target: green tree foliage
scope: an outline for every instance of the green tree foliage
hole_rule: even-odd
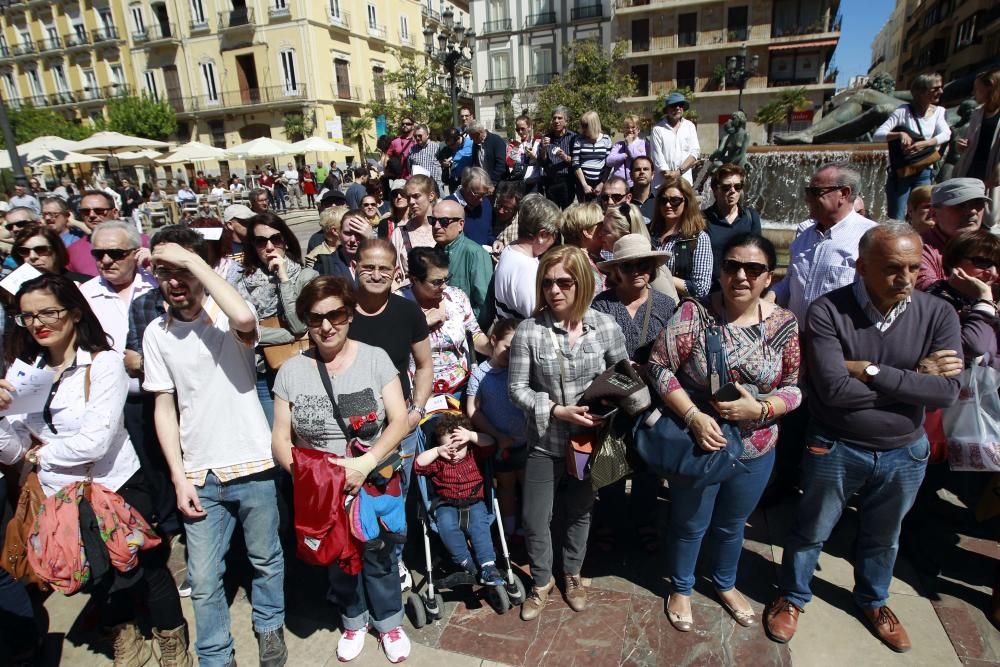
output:
[[[555,76],[538,94],[536,117],[542,125],[548,125],[553,107],[564,106],[570,111],[568,121],[571,128],[575,127],[581,115],[590,110],[596,111],[600,116],[602,127],[607,131],[619,127],[623,114],[619,99],[635,95],[636,79],[629,74],[624,62],[626,47],[625,42],[618,42],[608,55],[596,40],[583,40],[564,46],[564,62],[568,63],[564,72]]]
[[[290,113],[285,115],[283,125],[286,139],[291,142],[299,141],[311,134],[314,128],[312,123],[301,113]]]
[[[342,133],[345,140],[356,144],[360,155],[363,160],[367,151],[366,140],[373,127],[373,119],[368,115],[355,118],[348,118],[343,122]]]
[[[141,137],[154,140],[164,140],[176,132],[177,126],[173,108],[166,100],[156,101],[144,94],[140,97],[130,96],[115,97],[107,101],[107,120],[98,123],[99,129],[119,132],[127,135]]]
[[[9,121],[14,132],[15,140],[18,145],[26,143],[40,136],[52,135],[72,140],[81,140],[93,134],[93,129],[86,125],[74,123],[50,109],[33,107],[29,104],[16,109],[7,106],[7,113]],[[0,147],[5,147],[2,134],[0,134]]]
[[[403,115],[412,116],[417,123],[426,123],[430,128],[432,136],[438,137],[452,124],[452,108],[449,91],[438,84],[437,80],[439,72],[436,68],[423,67],[410,55],[402,55],[398,69],[386,72],[381,77],[385,92],[385,101],[374,100],[366,105],[367,115],[373,118],[382,115],[386,117],[389,133],[398,130]]]
[[[805,87],[782,91],[770,102],[760,107],[754,117],[755,122],[767,125],[768,143],[770,143],[773,135],[774,125],[784,121],[788,130],[790,128],[794,111],[809,105],[810,101],[807,97]]]

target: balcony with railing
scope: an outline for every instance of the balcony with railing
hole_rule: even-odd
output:
[[[280,6],[275,2],[268,6],[268,15],[270,19],[286,19],[291,18],[291,9],[286,2],[283,6]]]
[[[115,42],[119,41],[120,39],[116,26],[106,26],[91,31],[91,40],[92,44],[97,45],[102,43]]]
[[[180,35],[174,24],[167,24],[155,23],[148,26],[141,32],[132,32],[132,41],[138,48],[168,45],[178,45],[181,41]]]
[[[36,45],[39,52],[46,52],[59,50],[63,48],[62,41],[59,37],[50,37],[37,41]]]
[[[525,87],[539,87],[547,85],[552,81],[554,74],[550,72],[544,73],[536,73],[527,76],[525,80]]]
[[[526,28],[535,28],[553,25],[556,23],[556,13],[552,11],[533,14],[526,16],[525,25]]]
[[[441,16],[439,12],[428,7],[424,5],[421,8],[421,14],[423,18],[429,21],[438,22],[438,24],[441,20]]]
[[[16,44],[9,48],[12,57],[15,58],[34,57],[39,53],[34,42],[24,42],[26,43]]]
[[[191,19],[189,22],[189,30],[192,35],[210,32],[211,27],[208,21],[205,17]]]
[[[28,95],[21,99],[21,104],[34,107],[36,108],[48,106],[48,97],[45,95]]]
[[[305,83],[298,83],[293,87],[282,85],[218,92],[214,95],[202,95],[171,98],[169,101],[178,114],[196,115],[202,113],[215,113],[251,107],[275,107],[300,106],[307,98],[307,88]]]
[[[744,25],[739,27],[731,28],[726,32],[726,41],[731,42],[743,42],[749,39],[750,32],[748,27]]]
[[[603,7],[599,4],[573,7],[571,11],[571,17],[572,21],[589,20],[603,17]]]
[[[77,49],[89,47],[90,43],[87,33],[83,31],[79,32],[73,32],[63,36],[62,41],[66,49]]]
[[[77,94],[69,91],[60,91],[48,95],[48,106],[53,107],[76,104],[78,103]]]
[[[698,42],[698,32],[679,32],[677,35],[677,42],[678,46],[696,46]]]
[[[342,11],[339,8],[335,11],[331,6],[328,13],[329,26],[332,28],[338,29],[346,31],[350,31],[351,27],[351,16],[349,12]]]
[[[412,34],[408,32],[404,34],[401,30],[397,29],[397,34],[400,45],[405,48],[414,48],[413,38]]]
[[[347,102],[362,103],[361,88],[357,86],[341,85],[334,82],[331,86],[334,98],[335,99],[342,102]]]
[[[387,32],[385,26],[370,22],[367,25],[367,33],[370,38],[382,41],[386,41]]]
[[[500,91],[512,88],[516,85],[516,80],[512,77],[504,77],[500,78],[486,79],[484,87],[484,91]]]
[[[510,32],[512,23],[510,18],[505,18],[484,22],[482,32],[483,35],[506,32]]]
[[[219,13],[218,28],[219,32],[227,31],[248,30],[253,30],[254,26],[254,13],[253,8],[246,8],[242,8],[225,11]]]

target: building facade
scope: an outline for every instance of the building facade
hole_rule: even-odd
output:
[[[896,0],[896,4],[887,22],[879,31],[873,41],[871,47],[872,53],[871,64],[868,71],[868,77],[871,78],[882,73],[887,73],[895,79],[898,75],[907,0]]]

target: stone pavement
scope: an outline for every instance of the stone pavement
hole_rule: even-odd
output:
[[[644,665],[895,665],[941,667],[951,665],[1000,666],[1000,635],[984,616],[1000,551],[995,540],[995,525],[974,525],[950,498],[938,520],[949,520],[964,533],[956,544],[948,546],[943,575],[936,579],[920,576],[904,557],[898,564],[890,603],[910,632],[914,649],[901,656],[884,647],[864,626],[851,601],[852,567],[847,558],[856,532],[856,511],[847,512],[825,549],[812,586],[816,597],[801,617],[797,636],[785,647],[768,640],[759,625],[746,629],[735,624],[716,602],[708,580],[700,578],[694,599],[695,632],[678,633],[669,625],[664,612],[665,581],[661,554],[650,555],[629,544],[606,555],[592,545],[583,574],[590,579],[590,609],[580,614],[572,612],[559,595],[553,595],[540,618],[528,624],[519,620],[516,609],[501,617],[468,590],[447,592],[444,619],[418,630],[406,625],[414,646],[408,665],[491,665]],[[286,577],[287,607],[286,637],[290,652],[289,666],[336,665],[335,646],[339,635],[336,612],[324,601],[325,573],[289,558]],[[794,503],[786,503],[767,510],[759,510],[750,518],[738,585],[759,613],[773,594],[783,537],[794,515]],[[44,664],[86,667],[111,664],[105,643],[98,638],[84,609],[86,597],[65,598],[55,595],[46,604],[50,617],[49,654]],[[250,626],[250,607],[243,587],[231,589],[232,613],[238,656],[243,664],[256,664],[256,645]],[[363,666],[388,664],[371,636],[357,664]],[[407,561],[422,570],[419,540]],[[189,599],[184,601],[186,617],[193,618]],[[523,553],[513,557],[525,572]]]

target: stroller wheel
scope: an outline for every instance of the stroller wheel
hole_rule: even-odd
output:
[[[427,610],[427,615],[429,620],[440,620],[443,616],[443,610],[444,604],[443,597],[439,594],[436,593],[434,597],[433,601],[427,600],[425,603]]]
[[[485,587],[485,597],[487,602],[494,610],[497,614],[502,615],[511,609],[511,603],[506,590],[503,586],[489,587]]]
[[[422,599],[416,594],[412,592],[408,592],[406,596],[405,605],[406,612],[409,617],[413,627],[417,629],[421,628],[427,624],[427,616]]]
[[[512,606],[519,606],[526,600],[526,589],[524,583],[516,573],[513,573],[513,584],[505,584],[505,588],[509,599]]]

